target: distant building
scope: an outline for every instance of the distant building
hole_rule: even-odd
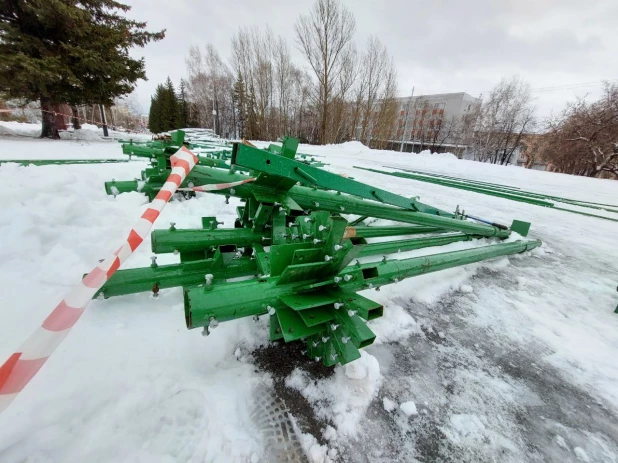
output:
[[[473,130],[473,126],[475,115],[481,104],[481,99],[472,96],[464,92],[436,94],[397,98],[399,114],[396,127],[393,131],[394,137],[389,144],[389,148],[399,150],[403,141],[403,151],[410,152],[418,152],[429,149],[435,152],[452,152],[456,154],[463,152],[466,148],[463,135],[469,130]]]

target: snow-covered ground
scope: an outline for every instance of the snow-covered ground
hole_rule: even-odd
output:
[[[515,218],[532,222],[530,237],[542,239],[545,245],[535,252],[425,275],[367,293],[385,306],[384,317],[369,323],[378,338],[355,363],[328,371],[302,357],[294,346],[268,346],[266,321],[241,320],[222,324],[207,338],[185,328],[180,289],[162,290],[156,299],[147,293],[92,302],[67,339],[0,419],[0,462],[230,462],[319,461],[372,462],[413,461],[562,461],[617,462],[618,456],[618,314],[612,313],[618,304],[618,223],[355,169],[354,165],[376,168],[397,166],[517,186],[529,190],[600,203],[618,204],[618,182],[460,161],[449,155],[416,155],[370,150],[357,143],[322,147],[300,145],[299,152],[320,155],[329,169],[451,211],[458,205],[471,214],[506,224]],[[26,167],[0,164],[0,363],[12,353],[91,266],[118,246],[145,206],[146,198],[136,193],[106,196],[103,181],[137,178],[145,162],[119,164]],[[0,159],[120,157],[121,147],[114,141],[82,140],[43,141],[14,136],[0,136]],[[196,200],[170,202],[154,227],[201,227],[200,217],[214,215],[232,227],[236,201],[202,193]],[[128,268],[150,264],[150,240],[144,242],[127,264]],[[288,460],[276,456],[272,435],[287,429]],[[454,243],[438,251],[468,248],[472,243]],[[405,255],[437,252],[434,248]],[[173,262],[174,255],[158,262]]]

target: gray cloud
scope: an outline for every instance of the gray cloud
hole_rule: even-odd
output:
[[[464,2],[457,0],[367,0],[361,1],[343,0],[354,13],[357,23],[356,45],[362,48],[369,34],[377,35],[394,57],[399,71],[400,94],[406,95],[414,85],[416,94],[464,91],[476,95],[489,90],[503,77],[517,74],[528,81],[533,88],[555,87],[618,78],[617,46],[618,42],[618,2],[611,0],[588,1],[584,0],[469,0]],[[294,39],[294,22],[299,14],[309,11],[310,3],[292,2],[281,0],[261,1],[237,0],[204,2],[197,0],[158,1],[128,0],[133,9],[131,16],[148,22],[151,29],[167,28],[167,37],[163,41],[134,51],[134,56],[145,56],[148,82],[140,82],[137,89],[137,98],[146,112],[154,86],[169,76],[177,83],[185,72],[184,60],[190,45],[214,44],[224,58],[229,56],[231,37],[239,26],[253,25],[268,26],[293,43]],[[542,116],[561,110],[566,101],[588,94],[593,98],[601,94],[602,84],[575,88],[535,91],[536,103]],[[302,63],[302,56],[295,50],[297,61]]]

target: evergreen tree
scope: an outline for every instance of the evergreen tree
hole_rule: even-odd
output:
[[[160,102],[160,114],[162,129],[162,131],[169,131],[178,128],[177,122],[178,110],[178,104],[174,87],[170,78],[168,77],[164,85]]]
[[[186,100],[185,83],[183,79],[181,79],[180,84],[178,98],[177,96],[178,103],[177,128],[184,128],[189,127],[189,112],[188,103]]]
[[[156,134],[164,131],[163,127],[163,123],[161,115],[161,103],[163,98],[166,91],[164,87],[160,84],[156,87],[155,94],[151,98],[151,105],[149,115],[149,123],[148,127],[151,132]]]
[[[236,82],[234,84],[232,97],[237,116],[237,127],[239,138],[245,138],[245,133],[246,107],[247,106],[245,87],[244,82],[242,76],[238,70],[238,74]]]
[[[130,58],[129,51],[132,46],[142,47],[152,40],[161,40],[165,32],[146,32],[146,23],[128,19],[123,16],[131,8],[114,0],[90,0],[79,2],[71,0],[0,0],[0,86],[10,98],[22,98],[28,101],[40,101],[43,123],[41,137],[59,138],[53,115],[53,105],[59,103],[112,105],[114,98],[132,92],[138,79],[145,79],[144,60]]]
[[[256,98],[253,89],[251,89],[248,96],[247,100],[246,117],[246,138],[251,139],[260,139],[259,127],[258,120],[258,116],[256,112]]]

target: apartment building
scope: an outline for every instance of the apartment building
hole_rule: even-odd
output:
[[[439,152],[450,151],[455,153],[465,151],[465,145],[463,141],[462,132],[473,128],[465,126],[466,122],[471,123],[471,117],[481,104],[481,99],[472,96],[464,92],[412,96],[397,98],[399,113],[396,130],[393,130],[393,138],[389,144],[390,149],[399,149],[403,143],[403,150],[409,152],[419,152],[425,149],[429,149]]]

